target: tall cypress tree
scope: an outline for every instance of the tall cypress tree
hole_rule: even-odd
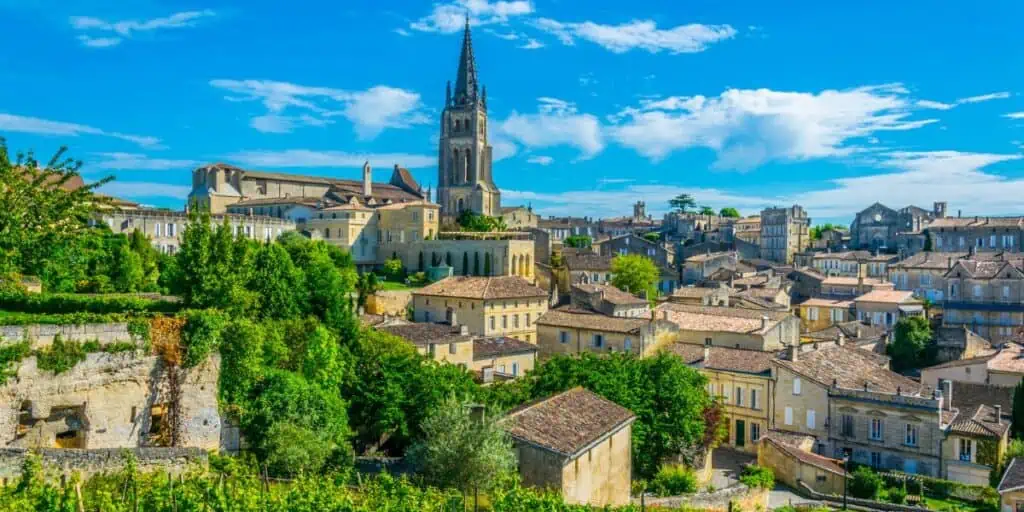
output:
[[[463,252],[463,256],[462,267],[462,272],[464,276],[466,276],[470,275],[469,269],[470,270],[469,266],[468,253]]]
[[[1012,409],[1012,420],[1011,427],[1013,437],[1020,439],[1024,437],[1024,378],[1016,387],[1013,396]]]
[[[474,254],[473,271],[473,275],[478,276],[480,275],[480,257],[478,252],[475,252]]]

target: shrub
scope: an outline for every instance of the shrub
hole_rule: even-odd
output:
[[[5,310],[28,313],[51,314],[86,313],[104,314],[117,313],[174,313],[181,309],[180,303],[130,295],[117,295],[47,294],[1,293],[0,302]]]
[[[774,475],[771,469],[752,464],[743,468],[739,481],[752,488],[765,489],[771,489],[775,486]]]
[[[663,465],[659,469],[655,476],[650,483],[650,490],[658,496],[671,496],[695,492],[697,489],[697,478],[695,472],[691,469],[681,465]]]
[[[907,492],[901,487],[893,487],[888,489],[888,501],[895,504],[904,504],[906,500]]]
[[[185,313],[186,321],[181,333],[181,339],[183,350],[181,365],[185,368],[192,368],[207,358],[209,354],[217,349],[219,345],[221,332],[227,322],[227,317],[221,312],[214,310],[192,310]]]
[[[0,346],[0,385],[4,384],[9,377],[16,375],[17,365],[24,358],[31,354],[31,347],[29,341],[24,341],[16,343]]]
[[[852,480],[849,485],[849,493],[855,497],[865,499],[873,499],[877,497],[882,486],[882,478],[876,473],[867,467],[861,466],[854,471]]]
[[[87,351],[84,346],[80,343],[73,341],[64,341],[60,335],[57,335],[50,346],[37,352],[37,365],[39,369],[44,370],[51,371],[55,374],[60,374],[72,368],[79,363],[85,360]]]
[[[383,268],[383,272],[386,279],[390,281],[401,281],[404,277],[405,271],[401,260],[397,258],[392,258],[385,261]]]
[[[907,494],[914,495],[920,495],[922,491],[922,485],[920,481],[916,479],[911,478],[906,480],[906,488]]]
[[[424,286],[429,283],[425,272],[418,272],[413,274],[408,277],[408,282],[409,286],[418,287]]]

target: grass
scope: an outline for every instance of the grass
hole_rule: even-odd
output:
[[[991,508],[987,507],[982,503],[966,501],[953,498],[940,499],[923,496],[920,504],[931,510],[942,512],[993,512]],[[878,500],[888,502],[888,489],[883,488],[879,493]]]
[[[391,281],[379,281],[381,291],[404,291],[416,289],[418,287],[412,287],[405,284],[406,283]]]

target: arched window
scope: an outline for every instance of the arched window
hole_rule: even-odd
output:
[[[464,172],[463,176],[463,180],[467,182],[470,180],[471,160],[471,150],[468,149],[464,151],[465,165],[463,171]]]
[[[459,212],[463,211],[464,207],[464,203],[463,198],[459,198],[457,204],[457,211]]]
[[[455,120],[455,130],[457,133],[460,129],[460,120],[456,119],[458,120]]]

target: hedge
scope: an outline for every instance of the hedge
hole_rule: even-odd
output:
[[[992,488],[987,486],[971,485],[953,481],[940,479],[919,475],[912,475],[896,471],[891,471],[882,474],[890,485],[900,480],[908,480],[908,491],[912,490],[912,486],[916,489],[916,485],[923,485],[923,494],[928,497],[938,499],[955,498],[967,501],[980,502],[998,500],[998,493]],[[917,480],[921,484],[910,484],[909,480]]]
[[[180,303],[171,301],[131,295],[120,295],[41,294],[11,293],[0,293],[0,310],[15,312],[42,314],[64,314],[81,313],[102,314],[176,313],[182,308]]]
[[[19,326],[40,324],[45,325],[76,325],[132,322],[140,318],[134,315],[119,313],[107,313],[103,314],[83,312],[76,313],[56,314],[13,312],[0,310],[0,325],[11,326]]]

